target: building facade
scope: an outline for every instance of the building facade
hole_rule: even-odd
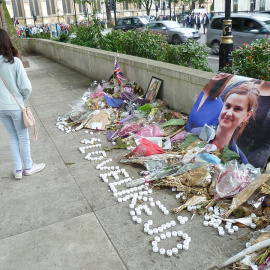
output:
[[[6,4],[11,17],[18,21],[20,25],[24,26],[27,25],[42,25],[54,23],[71,23],[75,22],[75,11],[76,13],[77,22],[86,21],[87,19],[87,14],[91,14],[93,9],[93,5],[77,3],[73,0],[4,0]],[[116,8],[117,12],[116,13],[117,17],[130,16],[145,16],[146,12],[142,5],[131,4],[127,2],[117,3]],[[168,6],[168,0],[158,0],[153,2],[152,8],[150,14],[155,16],[164,15],[168,15],[170,12]],[[100,20],[107,21],[106,9],[104,0],[96,0],[95,5],[99,11],[97,15]],[[186,1],[180,1],[177,3],[172,3],[172,15],[181,13],[184,10],[189,10],[191,6],[186,4]],[[213,0],[205,0],[204,6],[210,13],[210,7]],[[162,11],[163,3],[165,4],[166,9]],[[111,17],[114,18],[114,14],[111,10]],[[158,6],[158,11],[156,11],[156,6]],[[200,7],[197,4],[196,8]]]
[[[270,11],[270,1],[268,0],[231,0],[231,11],[234,12],[243,12],[262,11]],[[225,12],[225,0],[214,0],[214,12]]]

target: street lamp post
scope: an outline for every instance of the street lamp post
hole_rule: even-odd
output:
[[[231,0],[225,0],[225,17],[223,21],[223,33],[221,42],[220,46],[219,59],[219,70],[226,66],[232,66],[232,62],[231,53],[233,50],[233,42],[232,37],[233,39],[232,32],[232,20],[230,19],[231,9]]]

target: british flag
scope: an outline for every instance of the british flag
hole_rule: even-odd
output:
[[[118,84],[121,85],[122,81],[126,80],[126,79],[123,75],[116,59],[115,57],[115,62],[114,71],[116,74]]]

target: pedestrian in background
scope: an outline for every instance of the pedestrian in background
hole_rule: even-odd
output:
[[[16,28],[17,34],[20,39],[21,39],[21,32],[17,26]]]
[[[194,14],[191,15],[191,20],[190,27],[193,28],[194,28],[195,20]]]
[[[203,20],[202,20],[204,32],[205,35],[205,31],[208,26],[209,22],[209,19],[207,15],[206,16],[206,12],[203,16]]]
[[[30,31],[28,26],[26,26],[25,31],[26,38],[30,38]]]
[[[200,30],[201,26],[201,17],[199,12],[195,17],[195,22],[197,31],[198,30]]]
[[[186,23],[188,28],[192,27],[191,26],[191,22],[192,18],[191,13],[189,13],[186,19]]]
[[[28,132],[28,128],[24,126],[22,111],[10,92],[10,89],[18,101],[22,108],[25,108],[24,102],[29,96],[32,89],[31,85],[21,61],[18,57],[19,53],[17,49],[14,46],[6,30],[0,29],[0,73],[3,79],[0,76],[0,118],[10,137],[10,148],[14,166],[14,173],[15,179],[22,179],[22,159],[25,170],[25,175],[31,175],[42,170],[45,166],[45,163],[37,164],[33,164],[31,156],[29,135]]]

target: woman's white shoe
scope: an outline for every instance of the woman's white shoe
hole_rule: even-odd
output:
[[[45,165],[44,163],[39,163],[41,164],[33,164],[31,169],[25,170],[25,175],[28,176],[33,174],[39,172],[44,169]]]

